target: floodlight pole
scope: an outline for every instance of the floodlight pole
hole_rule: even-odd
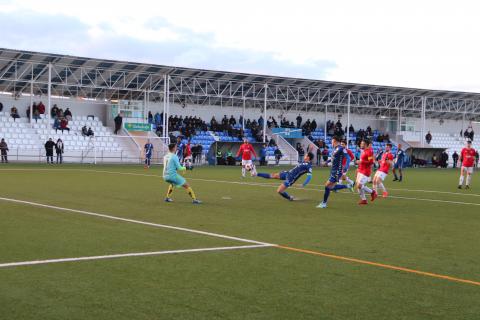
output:
[[[347,111],[347,122],[346,139],[346,143],[348,149],[349,143],[349,136],[350,118],[350,112],[351,96],[351,92],[352,91],[348,90],[348,94]]]
[[[266,143],[266,137],[267,119],[267,94],[268,84],[265,84],[264,87],[264,113],[263,130],[263,143]]]
[[[50,62],[48,65],[48,104],[47,102],[48,110],[48,114],[47,116],[50,121],[51,119],[51,91],[52,73],[52,65]]]

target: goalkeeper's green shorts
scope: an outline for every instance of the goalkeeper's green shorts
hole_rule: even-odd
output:
[[[179,175],[174,176],[176,177],[165,177],[163,178],[165,182],[169,183],[178,188],[183,186],[186,182],[185,178]]]

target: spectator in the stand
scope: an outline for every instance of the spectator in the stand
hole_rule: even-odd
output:
[[[266,165],[267,147],[264,143],[260,150],[260,166],[262,166]]]
[[[66,121],[71,121],[73,117],[73,116],[69,108],[65,108],[67,109],[64,112],[64,117],[68,120]]]
[[[120,113],[114,118],[115,128],[114,134],[118,134],[118,131],[120,131],[122,126],[123,120],[123,119]]]
[[[9,150],[8,146],[4,138],[2,138],[0,142],[0,146],[1,162],[4,163],[8,163],[8,156],[7,154]]]
[[[45,115],[45,105],[41,102],[39,102],[37,106],[39,113],[43,115],[44,113]]]
[[[56,132],[59,128],[60,130],[60,119],[56,117],[54,119],[53,126],[52,126],[54,130],[55,128]]]
[[[272,138],[271,138],[268,145],[269,147],[273,147],[276,146],[276,143],[274,139]]]
[[[475,167],[479,168],[478,167],[479,157],[479,153],[477,149],[476,151],[475,156]]]
[[[63,162],[64,145],[62,140],[59,138],[56,143],[55,145],[56,155],[56,164],[62,164]]]
[[[14,106],[13,106],[10,111],[10,113],[11,117],[15,120],[14,121],[18,118],[20,118],[20,116],[19,116],[17,108]]]
[[[66,118],[62,118],[60,121],[60,128],[59,128],[62,132],[62,134],[65,130],[69,132],[70,130],[70,128],[68,126],[68,122]]]
[[[275,161],[276,165],[278,166],[281,159],[283,155],[282,154],[279,148],[277,147],[279,146],[276,146],[274,151]]]
[[[328,145],[325,145],[325,147],[322,152],[322,156],[324,164],[326,164],[327,163],[329,154]]]
[[[58,113],[59,109],[55,103],[54,105],[51,109],[50,114],[51,118],[56,118]]]
[[[455,150],[453,154],[452,153],[453,168],[456,168],[457,166],[457,164],[459,156],[457,152]]]
[[[264,120],[262,116],[260,116],[258,120],[258,126],[261,128],[263,128],[264,124]]]
[[[440,167],[441,166],[443,168],[447,168],[448,164],[448,161],[449,157],[446,151],[443,151],[441,155]]]
[[[92,127],[89,127],[87,132],[87,136],[93,137],[94,135],[94,133],[92,129],[90,128]]]
[[[38,109],[33,111],[32,119],[36,120],[34,121],[37,122],[38,122],[39,119],[41,119],[40,113],[39,113]]]
[[[432,136],[429,130],[425,137],[425,139],[428,145],[429,143],[430,145],[431,139],[432,141]]]
[[[3,105],[0,101],[0,112],[4,111],[3,110]]]
[[[460,138],[464,137],[463,136],[463,131],[461,128],[460,133]]]
[[[302,118],[300,114],[296,117],[297,128],[301,128],[302,120]]]
[[[84,137],[88,135],[88,130],[86,126],[87,125],[84,125],[81,130],[82,136],[84,136]]]
[[[156,126],[160,126],[162,125],[163,117],[163,113],[162,115],[158,112],[156,112],[154,116],[154,122]]]
[[[305,154],[305,151],[303,147],[300,143],[297,143],[296,149],[298,153],[298,162],[302,162]]]
[[[148,113],[148,118],[147,116],[148,122],[149,124],[153,124],[154,123],[153,116],[152,112],[150,110]]]
[[[354,128],[352,124],[350,124],[349,131],[351,133],[355,133]]]
[[[52,138],[48,138],[50,139],[44,145],[46,153],[47,163],[53,164],[53,151],[55,146],[55,142],[53,142]]]
[[[311,132],[314,132],[317,128],[317,124],[315,119],[313,119],[310,125]]]
[[[319,166],[321,165],[322,152],[322,148],[321,148],[317,146],[316,157],[316,165]]]
[[[232,126],[235,126],[236,125],[236,121],[233,115],[232,114],[229,120],[229,124]]]

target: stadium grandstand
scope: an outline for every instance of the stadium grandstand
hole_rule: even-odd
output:
[[[334,132],[343,133],[353,148],[359,138],[366,135],[373,139],[375,152],[382,150],[387,141],[403,145],[408,154],[429,164],[435,155],[446,150],[450,155],[463,147],[466,138],[473,139],[475,149],[480,147],[473,134],[480,128],[480,94],[475,93],[419,89],[292,78],[186,68],[6,49],[0,49],[0,135],[8,143],[11,161],[44,161],[44,142],[50,138],[64,141],[66,162],[140,162],[144,142],[148,137],[157,145],[155,158],[160,162],[167,142],[181,135],[184,142],[190,141],[200,155],[200,161],[206,163],[219,151],[234,148],[245,136],[258,147],[266,143],[268,160],[273,164],[275,148],[281,149],[283,163],[295,163],[306,147],[324,150],[324,144],[329,145]],[[120,113],[123,117],[120,133],[115,134],[115,119]],[[92,133],[87,135],[84,129],[90,128]],[[59,117],[66,118],[65,123],[59,122]]]

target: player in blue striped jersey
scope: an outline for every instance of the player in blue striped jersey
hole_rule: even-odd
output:
[[[325,185],[324,199],[316,208],[326,208],[328,199],[331,191],[336,191],[347,188],[351,188],[351,184],[345,185],[341,184],[337,184],[340,180],[343,174],[343,162],[345,155],[344,148],[340,145],[341,137],[335,136],[332,139],[333,151],[331,157],[331,161],[332,165],[331,168],[330,176]]]
[[[306,174],[307,176],[306,180],[302,185],[303,188],[311,181],[312,177],[312,161],[314,157],[313,153],[309,152],[304,156],[304,161],[288,171],[284,171],[277,173],[270,174],[268,173],[257,173],[257,176],[268,179],[275,179],[284,180],[284,182],[278,187],[277,192],[283,197],[288,200],[293,201],[294,197],[289,195],[286,191],[287,188],[291,186],[302,176]]]
[[[150,141],[149,138],[144,146],[145,160],[145,169],[150,168],[152,155],[153,155],[153,149],[154,149],[153,145]]]

